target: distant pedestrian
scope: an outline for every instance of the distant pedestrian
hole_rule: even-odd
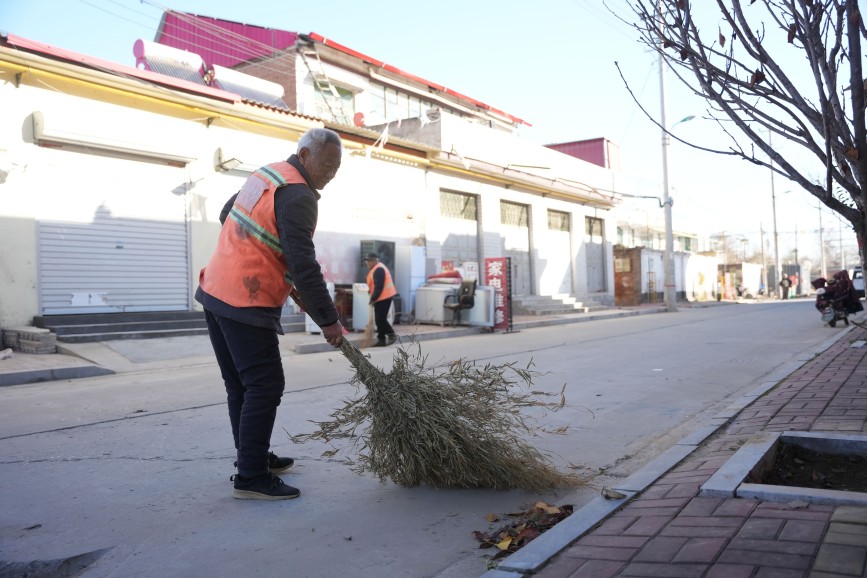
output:
[[[379,259],[377,253],[369,253],[366,257],[366,262],[369,269],[367,280],[370,297],[370,303],[373,307],[375,323],[377,332],[377,341],[373,346],[381,347],[393,344],[397,340],[394,330],[387,318],[392,303],[393,297],[397,294],[390,271]]]
[[[782,299],[789,299],[789,294],[792,283],[788,277],[784,276],[779,284],[782,290]]]

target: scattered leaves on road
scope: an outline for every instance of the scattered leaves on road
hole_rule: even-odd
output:
[[[496,530],[488,532],[474,531],[473,535],[480,544],[479,549],[497,548],[497,552],[490,558],[492,561],[501,559],[518,550],[549,529],[573,513],[573,505],[563,505],[559,506],[551,505],[543,501],[539,501],[524,510],[506,514],[512,521]],[[495,514],[487,514],[486,518],[490,523],[500,520]]]

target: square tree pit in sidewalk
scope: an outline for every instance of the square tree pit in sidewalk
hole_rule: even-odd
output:
[[[788,446],[795,446],[803,450],[825,456],[837,456],[839,460],[857,459],[860,463],[852,463],[853,468],[864,470],[864,457],[867,453],[867,436],[844,435],[832,433],[800,432],[762,432],[754,436],[737,451],[700,489],[700,495],[708,497],[738,498],[750,498],[775,502],[787,502],[799,500],[807,503],[822,504],[867,506],[867,492],[786,485],[775,485],[767,483],[781,453]]]

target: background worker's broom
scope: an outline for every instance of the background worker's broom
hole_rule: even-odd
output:
[[[362,339],[360,343],[360,348],[368,348],[375,344],[375,338],[374,334],[375,330],[374,307],[371,303],[369,310],[368,322]]]

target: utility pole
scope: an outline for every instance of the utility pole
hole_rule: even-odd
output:
[[[779,282],[783,278],[779,258],[779,242],[777,225],[776,202],[774,183],[774,178],[773,159],[771,156],[770,160],[771,182],[770,180],[772,199],[773,225],[774,253],[775,273],[775,277],[772,282],[775,289],[775,294],[781,298]],[[769,128],[769,137],[768,144],[771,145],[771,136],[772,134]],[[770,294],[770,286],[769,291]]]
[[[794,250],[795,264],[795,268],[797,279],[797,286],[794,288],[796,296],[800,296],[801,292],[801,282],[802,284],[800,263],[798,253],[798,226],[796,222],[795,227],[795,246]]]
[[[843,245],[842,236],[842,220],[838,218],[838,240],[840,248],[841,258],[841,270],[847,270],[846,264],[845,253]]]
[[[767,270],[765,252],[765,246],[763,226],[760,222],[760,237],[761,255],[762,275],[762,279],[761,284],[765,285],[767,281]],[[765,293],[766,295],[769,289],[765,286]]]
[[[818,208],[819,212],[819,235],[820,251],[821,259],[820,257],[821,269],[822,277],[827,279],[827,273],[825,253],[825,248],[823,234],[822,218],[822,214],[821,203]]]
[[[659,61],[661,111],[660,117],[662,130],[662,159],[663,181],[663,199],[665,223],[665,237],[666,243],[663,262],[664,276],[664,300],[667,312],[676,312],[676,291],[673,258],[672,202],[669,196],[668,167],[668,149],[670,145],[666,121],[666,94],[665,73],[666,67],[664,58],[660,53]],[[657,7],[660,19],[662,19],[661,2],[658,2]]]

